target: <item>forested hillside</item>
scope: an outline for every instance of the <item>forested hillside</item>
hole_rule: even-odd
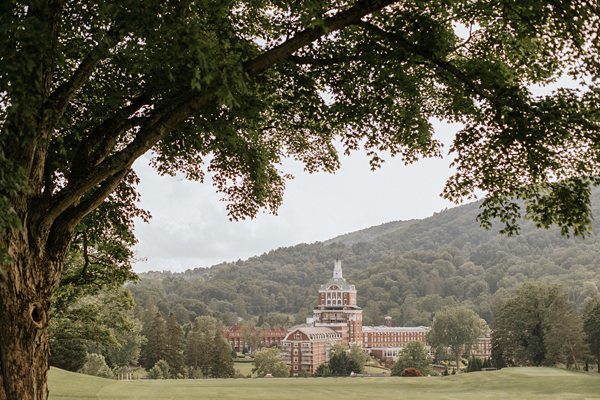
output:
[[[589,297],[599,296],[600,286],[600,188],[594,189],[593,210],[596,220],[592,234],[587,239],[562,237],[557,230],[539,230],[524,221],[520,236],[506,237],[498,234],[497,229],[487,230],[481,229],[476,221],[479,204],[474,203],[443,211],[423,220],[392,222],[334,238],[328,241],[283,248],[243,261],[220,264],[207,269],[193,269],[183,273],[157,272],[141,274],[140,282],[130,286],[139,306],[143,308],[155,305],[165,314],[173,311],[180,323],[185,323],[200,315],[215,315],[228,324],[240,318],[260,317],[261,323],[274,324],[302,322],[315,304],[318,286],[329,278],[335,258],[343,259],[344,276],[357,287],[359,304],[364,308],[364,324],[382,324],[384,315],[392,315],[395,324],[429,324],[435,311],[446,305],[466,303],[487,320],[491,321],[495,300],[525,281],[531,279],[561,284],[568,291],[570,300],[579,308]]]

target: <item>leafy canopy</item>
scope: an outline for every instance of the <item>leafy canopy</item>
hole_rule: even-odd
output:
[[[259,377],[263,377],[268,374],[270,374],[274,377],[285,377],[289,376],[289,370],[281,356],[280,351],[276,348],[265,348],[256,353],[254,361],[254,365],[252,372]]]
[[[485,322],[473,311],[465,307],[455,307],[444,309],[436,313],[431,329],[427,335],[427,342],[433,347],[447,347],[454,357],[456,364],[457,371],[460,370],[460,360],[463,355],[469,351],[476,339],[484,333],[486,328]]]
[[[398,359],[393,365],[391,371],[391,375],[396,376],[401,376],[406,368],[414,368],[420,371],[424,376],[430,373],[432,369],[431,365],[432,361],[424,345],[420,342],[410,342],[399,352]]]
[[[561,286],[538,283],[532,281],[523,283],[518,289],[508,295],[498,304],[493,324],[492,335],[493,340],[492,353],[493,357],[502,364],[509,365],[554,365],[558,363],[563,363],[568,367],[573,366],[577,367],[577,362],[584,359],[586,353],[585,344],[585,336],[583,322],[569,302],[567,293]]]
[[[455,156],[456,173],[448,182],[442,195],[457,202],[483,191],[487,196],[480,218],[485,226],[496,216],[506,223],[506,233],[516,232],[521,211],[515,199],[524,199],[527,215],[540,226],[559,225],[564,233],[585,234],[590,226],[589,185],[600,181],[598,58],[598,1],[465,1],[322,0],[294,1],[188,0],[50,1],[31,4],[13,0],[3,2],[0,17],[0,202],[2,229],[28,225],[51,252],[60,253],[82,218],[94,211],[116,188],[131,189],[137,180],[130,168],[135,159],[151,150],[155,169],[164,174],[184,173],[190,179],[201,180],[208,174],[227,200],[232,219],[254,216],[263,207],[274,211],[281,203],[286,176],[280,165],[286,156],[302,161],[308,171],[333,171],[340,165],[334,143],[341,142],[345,153],[364,146],[375,169],[386,154],[401,156],[408,163],[424,156],[439,156],[442,150],[432,131],[432,117],[464,124],[451,149]],[[581,82],[582,88],[556,90],[551,96],[534,97],[527,88],[554,82],[565,72]],[[130,206],[131,196],[124,205],[113,198],[106,200],[122,211]],[[458,27],[469,34],[458,35]]]

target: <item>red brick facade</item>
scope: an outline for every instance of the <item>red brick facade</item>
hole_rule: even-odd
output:
[[[478,338],[476,343],[474,343],[471,352],[471,356],[484,359],[491,357],[491,336],[484,336]]]
[[[253,348],[253,344],[248,341],[247,335],[244,334],[242,325],[236,324],[225,330],[224,335],[226,339],[235,350],[239,352],[243,351],[245,349],[249,351],[254,351],[258,349]],[[267,327],[263,328],[255,328],[259,332],[260,340],[260,347],[281,347],[281,344],[288,332],[287,328],[281,327]],[[254,334],[252,331],[250,334]]]
[[[290,376],[296,376],[306,374],[312,375],[320,365],[329,361],[329,354],[332,346],[336,344],[341,344],[342,339],[340,334],[328,328],[323,327],[303,326],[302,327],[292,328],[284,340],[282,346],[283,359],[290,365]]]

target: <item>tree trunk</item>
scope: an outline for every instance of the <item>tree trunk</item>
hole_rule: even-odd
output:
[[[49,349],[47,328],[48,324],[48,311],[52,293],[58,282],[60,261],[52,261],[31,248],[39,248],[39,242],[32,246],[25,233],[21,232],[9,234],[9,239],[3,241],[7,246],[11,260],[3,265],[0,275],[0,400],[46,400],[48,396],[47,374],[49,366],[48,361]]]

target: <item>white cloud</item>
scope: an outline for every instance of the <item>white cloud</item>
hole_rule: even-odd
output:
[[[400,159],[388,159],[378,171],[370,171],[367,156],[361,152],[342,158],[342,168],[335,174],[306,174],[298,163],[288,162],[283,166],[297,177],[288,183],[283,205],[276,216],[264,213],[251,221],[231,222],[227,217],[224,204],[210,183],[189,182],[179,177],[159,177],[148,165],[148,157],[141,158],[134,166],[141,179],[139,190],[142,195],[141,206],[151,212],[153,217],[149,224],[138,223],[135,230],[140,243],[135,248],[137,256],[147,260],[136,263],[135,269],[139,272],[151,269],[183,270],[196,267],[207,267],[223,261],[232,261],[260,254],[275,248],[305,242],[322,241],[341,234],[390,221],[426,217],[452,204],[439,197],[445,181],[451,173],[449,158],[423,160],[405,167]],[[450,142],[459,126],[435,122],[437,134],[447,146]]]

